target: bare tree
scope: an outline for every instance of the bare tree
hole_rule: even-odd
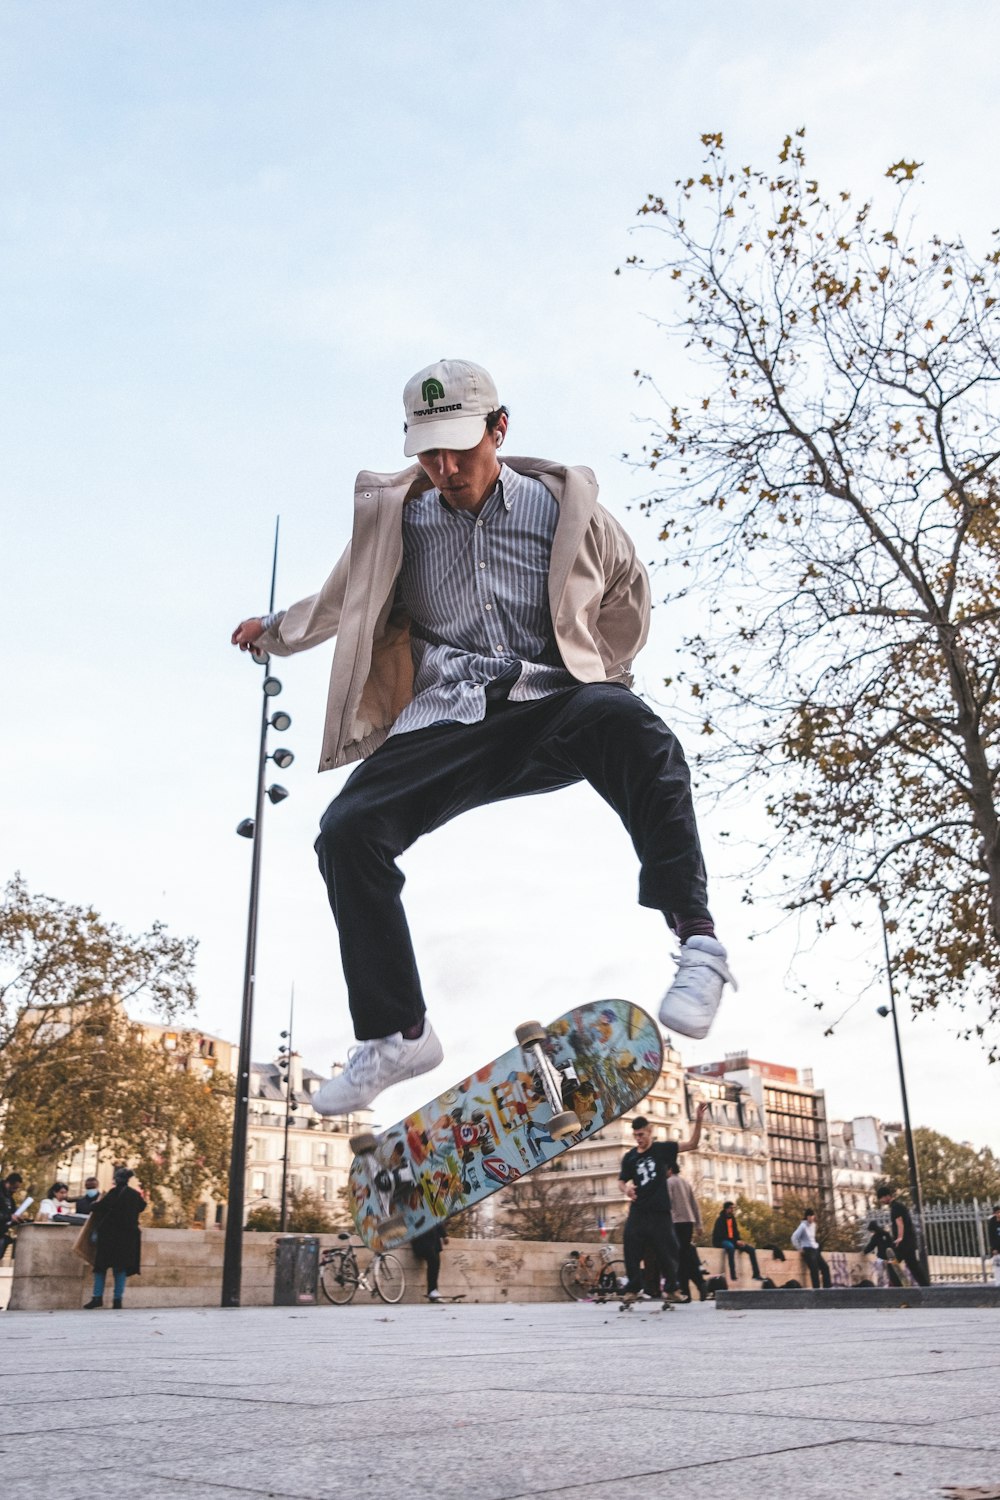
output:
[[[846,191],[827,197],[807,172],[802,130],[784,141],[774,173],[727,164],[721,135],[704,135],[704,172],[676,183],[672,202],[652,195],[638,212],[662,237],[663,257],[628,259],[665,277],[674,299],[663,327],[680,335],[705,377],[693,400],[665,402],[640,461],[659,476],[648,505],[662,521],[661,540],[682,581],[671,596],[704,598],[703,624],[685,642],[693,667],[672,679],[693,709],[703,738],[699,761],[730,785],[763,785],[774,830],[760,862],[781,850],[787,907],[814,910],[820,931],[845,918],[851,901],[877,888],[893,937],[893,964],[917,1010],[951,999],[966,1008],[965,1027],[1000,1055],[991,1025],[1000,1017],[1000,825],[997,806],[1000,565],[997,476],[1000,442],[997,402],[1000,241],[978,256],[957,240],[916,241],[908,207],[920,164],[901,160],[888,169],[895,201],[887,227],[877,228],[871,202],[855,205]]]
[[[561,1183],[555,1175],[536,1174],[510,1188],[502,1205],[502,1221],[497,1227],[497,1233],[520,1239],[566,1242],[599,1238],[595,1205],[581,1199],[579,1189],[568,1183]]]

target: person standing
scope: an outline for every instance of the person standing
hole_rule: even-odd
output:
[[[318,592],[281,611],[242,620],[230,638],[240,650],[285,656],[336,637],[320,769],[361,761],[322,818],[316,851],[335,920],[357,1044],[339,1076],[324,1083],[311,1100],[318,1114],[343,1115],[370,1106],[386,1087],[434,1069],[445,1055],[429,1020],[401,895],[404,877],[396,861],[415,841],[472,808],[588,781],[621,818],[640,858],[639,903],[660,911],[679,944],[678,967],[661,1000],[660,1021],[670,1031],[705,1037],[732,976],[710,912],[687,764],[675,734],[632,690],[632,663],[649,635],[649,580],[630,537],[598,500],[593,472],[544,460],[500,457],[509,415],[487,370],[467,360],[443,359],[417,372],[404,386],[405,455],[416,462],[400,473],[358,475],[352,542]]]
[[[704,1301],[707,1293],[699,1256],[694,1240],[703,1233],[703,1226],[698,1201],[689,1183],[682,1177],[680,1163],[676,1162],[669,1168],[668,1183],[672,1220],[679,1247],[677,1279],[678,1288],[685,1301],[691,1302],[690,1285],[692,1281],[698,1291],[700,1300]]]
[[[761,1280],[755,1248],[741,1237],[738,1223],[736,1219],[734,1202],[726,1200],[713,1228],[712,1242],[714,1247],[725,1249],[728,1261],[731,1280],[736,1280],[735,1257],[737,1250],[746,1255],[750,1261],[753,1279]]]
[[[22,1174],[12,1170],[0,1183],[0,1261],[5,1256],[8,1247],[15,1242],[11,1231],[17,1217],[15,1194],[20,1190],[23,1182]]]
[[[84,1193],[75,1200],[75,1213],[87,1215],[91,1214],[100,1196],[100,1192],[98,1179],[92,1176],[86,1179],[84,1185]]]
[[[680,1300],[680,1293],[675,1291],[679,1256],[678,1242],[672,1224],[668,1178],[669,1170],[676,1164],[679,1152],[694,1150],[700,1139],[703,1116],[707,1106],[704,1102],[698,1106],[692,1135],[685,1142],[655,1141],[652,1124],[643,1116],[636,1117],[632,1123],[634,1146],[623,1156],[618,1187],[630,1204],[623,1236],[623,1249],[627,1276],[626,1297],[637,1297],[642,1289],[642,1262],[654,1273],[657,1292],[666,1287],[666,1301]]]
[[[100,1198],[91,1215],[91,1222],[96,1230],[96,1254],[94,1264],[93,1296],[84,1307],[88,1310],[102,1307],[107,1270],[113,1271],[113,1309],[122,1309],[127,1277],[140,1274],[141,1244],[140,1217],[148,1205],[144,1196],[128,1184],[135,1174],[125,1166],[115,1168],[113,1187]]]
[[[890,1232],[896,1259],[905,1264],[917,1285],[924,1286],[929,1284],[928,1274],[919,1257],[915,1230],[910,1212],[906,1204],[899,1197],[894,1197],[892,1185],[885,1185],[877,1191],[877,1200],[881,1209],[888,1206],[890,1217]]]
[[[1000,1287],[1000,1203],[993,1206],[991,1218],[986,1221],[987,1240],[992,1260],[994,1282]]]
[[[429,1301],[439,1301],[438,1281],[440,1270],[442,1247],[449,1241],[443,1224],[439,1224],[410,1241],[414,1255],[425,1263],[426,1279],[426,1295]]]
[[[791,1245],[801,1253],[808,1269],[813,1289],[829,1289],[832,1283],[828,1264],[822,1255],[816,1228],[816,1216],[814,1208],[806,1208],[803,1219],[791,1236]]]

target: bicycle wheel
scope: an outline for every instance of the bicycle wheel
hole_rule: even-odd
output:
[[[358,1288],[359,1276],[357,1262],[352,1252],[336,1251],[320,1266],[320,1284],[324,1294],[330,1302],[339,1305],[347,1305],[353,1298]]]
[[[608,1263],[603,1267],[598,1279],[597,1294],[603,1297],[614,1297],[620,1292],[620,1284],[626,1277],[625,1263],[619,1259]]]
[[[560,1279],[563,1289],[572,1300],[581,1300],[587,1297],[593,1289],[589,1278],[581,1279],[579,1262],[571,1257],[560,1267]]]
[[[372,1268],[376,1290],[384,1302],[392,1304],[401,1301],[405,1288],[405,1275],[401,1263],[394,1254],[380,1254],[375,1257]]]

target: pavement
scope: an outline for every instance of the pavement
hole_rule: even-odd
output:
[[[634,1496],[716,1500],[722,1493],[746,1500],[1000,1500],[1000,1311],[986,1307],[728,1311],[705,1304],[660,1311],[580,1304],[140,1310],[0,1314],[0,1492],[6,1500],[93,1500],[95,1493],[146,1500],[321,1500],[453,1500],[633,1500]]]

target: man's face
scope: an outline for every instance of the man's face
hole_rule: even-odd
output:
[[[417,454],[418,462],[434,486],[440,490],[447,503],[458,509],[476,510],[492,489],[498,474],[498,438],[502,440],[507,424],[506,417],[502,415],[494,432],[486,432],[476,448],[465,450],[432,449]]]
[[[635,1144],[640,1151],[645,1151],[649,1149],[653,1139],[653,1130],[652,1125],[647,1125],[633,1131]]]

